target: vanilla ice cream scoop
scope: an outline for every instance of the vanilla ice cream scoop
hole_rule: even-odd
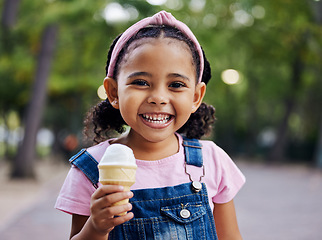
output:
[[[100,166],[105,165],[121,165],[132,166],[136,166],[136,162],[132,149],[122,144],[111,144],[106,150],[99,164]]]

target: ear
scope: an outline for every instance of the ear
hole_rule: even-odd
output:
[[[203,82],[201,82],[197,84],[195,90],[194,99],[192,108],[192,112],[190,113],[193,113],[198,109],[201,104],[206,92],[206,84]]]
[[[104,80],[103,84],[107,95],[107,97],[112,106],[117,109],[119,108],[118,95],[117,81],[112,78],[108,77],[107,76]]]

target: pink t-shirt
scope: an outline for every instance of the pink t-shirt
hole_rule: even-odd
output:
[[[212,211],[214,207],[214,203],[225,203],[231,201],[245,182],[245,177],[227,154],[219,147],[211,141],[200,140],[202,146],[203,162],[205,170],[205,175],[201,180],[206,184],[209,201]],[[189,176],[185,172],[184,164],[185,160],[184,155],[184,149],[182,145],[182,137],[178,135],[179,142],[179,149],[178,153],[163,159],[154,161],[136,160],[138,168],[137,167],[136,181],[131,190],[150,188],[156,188],[169,186],[173,186],[184,183],[190,182]],[[76,214],[90,216],[90,199],[95,190],[92,184],[84,174],[77,168],[77,167],[72,166],[66,178],[56,202],[55,208],[71,214]],[[108,140],[95,146],[88,148],[87,151],[99,162],[109,144]],[[195,181],[199,181],[200,176],[203,174],[202,168],[187,165],[187,170]]]

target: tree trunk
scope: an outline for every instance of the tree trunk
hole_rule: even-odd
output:
[[[18,9],[20,2],[20,0],[5,0],[3,7],[2,18],[2,23],[5,28],[9,29],[13,27],[15,25],[17,16]]]
[[[315,162],[317,167],[322,169],[322,116],[321,114],[320,123],[320,128],[318,138],[318,142],[316,147],[315,156]]]
[[[35,162],[34,160],[35,156],[36,138],[38,130],[41,120],[46,97],[47,82],[56,39],[58,28],[56,25],[50,25],[45,28],[42,38],[40,53],[39,54],[36,72],[30,104],[27,108],[24,137],[22,143],[19,147],[17,155],[13,162],[13,167],[11,176],[14,178],[35,178],[34,167]]]
[[[316,166],[322,169],[322,114],[320,114],[320,129],[318,137],[318,141],[315,152],[315,160]],[[321,25],[322,23],[322,1],[316,1],[311,3],[311,6],[313,10],[315,17],[317,23]]]
[[[315,19],[318,24],[322,24],[322,2],[320,1],[311,1],[310,4],[315,17]]]
[[[303,64],[300,58],[300,49],[297,49],[298,53],[293,64],[292,69],[291,87],[290,92],[288,96],[285,101],[285,113],[281,121],[277,131],[277,137],[275,142],[271,150],[268,155],[268,160],[271,162],[279,162],[285,159],[285,150],[287,146],[288,142],[288,125],[290,117],[293,111],[296,104],[296,99],[298,90],[301,84],[301,77],[303,70]]]
[[[257,135],[258,133],[258,117],[257,113],[258,109],[257,99],[258,97],[257,90],[259,87],[259,83],[257,78],[250,71],[248,74],[250,81],[249,80],[248,95],[248,103],[250,107],[247,114],[248,118],[247,120],[248,126],[248,134],[246,137],[246,153],[249,157],[253,157],[255,155],[256,151],[256,143],[255,145]]]
[[[270,152],[269,153],[268,158],[269,162],[281,162],[285,157],[285,151],[288,141],[287,143],[288,131],[288,125],[289,119],[294,108],[295,103],[295,99],[288,99],[290,100],[286,100],[285,107],[285,113],[278,128],[277,133],[277,137],[275,142]]]

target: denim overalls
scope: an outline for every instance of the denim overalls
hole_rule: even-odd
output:
[[[169,240],[171,239],[176,240],[195,239],[197,240],[210,239],[218,240],[217,236],[212,212],[208,201],[208,197],[206,187],[204,183],[200,183],[201,179],[204,175],[200,177],[199,181],[192,181],[191,177],[186,168],[186,172],[189,176],[191,182],[170,187],[147,189],[133,190],[134,196],[130,201],[133,207],[134,218],[127,222],[114,228],[110,233],[108,239],[117,240],[127,239],[132,240],[150,239]],[[96,187],[98,182],[98,176],[97,161],[84,149],[70,159],[70,162],[78,167],[91,181]],[[184,138],[183,144],[185,152],[185,165],[195,165],[193,166],[204,168],[203,164],[201,146],[198,140]]]

